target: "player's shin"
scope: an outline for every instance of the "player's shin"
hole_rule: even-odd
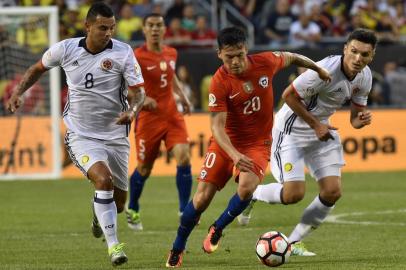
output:
[[[215,227],[222,230],[223,229],[234,220],[237,216],[241,214],[243,210],[247,207],[251,200],[251,198],[247,200],[241,200],[238,194],[236,193],[230,200],[228,206],[221,215],[215,222]]]
[[[334,208],[334,204],[330,204],[323,200],[318,195],[310,204],[304,211],[300,222],[294,229],[289,237],[290,243],[300,241],[305,237],[313,230],[320,226],[320,225]]]
[[[278,183],[270,183],[272,184],[262,185],[258,185],[258,186],[255,191],[252,199],[257,201],[261,201],[272,204],[276,203],[280,204],[281,202],[281,194],[283,186],[282,184]]]
[[[201,213],[199,212],[195,209],[192,201],[190,201],[186,206],[184,209],[183,214],[180,221],[180,226],[178,227],[177,236],[173,244],[173,250],[182,251],[185,249],[186,243],[188,238],[194,227],[195,227],[199,220],[200,216]]]
[[[94,200],[94,210],[101,227],[105,236],[106,241],[109,248],[117,244],[118,244],[117,233],[117,210],[116,205],[113,198],[113,191],[96,190]]]
[[[177,166],[176,180],[177,190],[178,188],[179,204],[179,213],[183,213],[184,209],[188,203],[189,202],[192,186],[192,180],[191,167],[190,165],[186,165],[184,166]]]
[[[129,199],[129,203],[128,208],[133,210],[137,212],[139,212],[139,199],[141,196],[143,190],[144,184],[147,178],[142,176],[138,171],[136,168],[130,178]]]

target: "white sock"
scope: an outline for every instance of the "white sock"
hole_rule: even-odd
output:
[[[262,185],[258,185],[256,189],[253,194],[253,200],[264,201],[262,202],[271,203],[279,203],[280,205],[281,201],[280,194],[283,187],[283,185],[279,183],[270,183],[272,184]]]
[[[109,248],[118,243],[117,234],[117,210],[116,205],[113,198],[113,191],[96,190],[94,200],[94,210],[97,218],[105,236],[106,241]]]
[[[300,241],[305,237],[313,230],[317,228],[334,208],[334,206],[327,206],[320,201],[319,194],[310,204],[304,211],[300,222],[294,229],[289,237],[290,243]]]

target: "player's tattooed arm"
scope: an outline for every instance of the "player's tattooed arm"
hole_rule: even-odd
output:
[[[23,77],[12,94],[12,95],[8,101],[6,106],[9,112],[13,113],[21,106],[22,102],[21,96],[22,96],[24,92],[28,90],[41,76],[43,73],[47,71],[43,66],[40,59],[36,64],[35,64],[28,68],[28,69],[23,76]]]
[[[293,64],[297,65],[298,66],[306,68],[311,69],[318,73],[319,77],[324,81],[331,81],[331,76],[327,70],[317,65],[314,61],[307,57],[303,55],[295,53],[287,52],[275,52],[273,53],[281,55],[284,59],[285,67],[287,67]]]

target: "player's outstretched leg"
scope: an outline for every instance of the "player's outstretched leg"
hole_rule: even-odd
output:
[[[238,194],[235,194],[230,200],[228,206],[212,226],[210,226],[208,235],[206,237],[203,242],[203,250],[207,253],[211,253],[217,250],[222,234],[223,229],[229,224],[248,206],[251,201],[251,198],[247,200],[241,200]]]
[[[128,210],[127,208],[126,212],[128,227],[136,231],[143,230],[139,208],[139,199],[141,196],[145,182],[148,177],[143,177],[136,168],[130,178],[129,199]]]
[[[190,199],[191,192],[192,188],[192,180],[191,167],[190,165],[186,165],[184,166],[177,166],[176,180],[176,184],[178,192],[179,202],[179,214],[181,215],[183,212]]]
[[[177,234],[176,238],[173,244],[172,250],[170,252],[166,263],[166,267],[175,268],[181,266],[183,257],[183,252],[185,248],[187,240],[190,234],[200,218],[200,213],[195,209],[192,200],[186,206],[183,213],[181,217],[180,226],[178,227]]]
[[[334,208],[334,204],[329,203],[321,198],[319,194],[309,205],[304,211],[300,222],[295,228],[292,232],[289,237],[289,242],[293,243],[292,248],[292,255],[305,256],[312,256],[316,255],[315,253],[308,251],[304,245],[301,240],[308,235],[312,231],[319,227],[324,220],[333,209]]]
[[[117,238],[117,208],[113,198],[113,190],[109,191],[103,190],[96,190],[94,200],[94,211],[102,229],[108,246],[108,252],[111,259],[111,263],[115,266],[125,263],[128,259],[123,250],[123,244],[120,244]]]
[[[260,201],[272,204],[280,204],[282,201],[281,197],[282,195],[283,185],[279,183],[272,183],[265,185],[258,185],[253,195],[252,201],[246,209],[238,216],[238,220],[239,224],[243,226],[248,225],[252,214],[253,206],[256,201]]]

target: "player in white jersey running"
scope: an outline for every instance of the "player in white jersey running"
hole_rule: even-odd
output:
[[[376,36],[371,30],[357,29],[351,33],[344,47],[343,55],[329,56],[318,62],[320,66],[328,70],[332,78],[330,82],[323,82],[314,71],[309,70],[303,73],[288,86],[283,93],[282,97],[286,102],[276,115],[273,131],[273,137],[271,161],[271,172],[278,182],[259,186],[254,193],[252,202],[249,208],[239,216],[239,221],[242,226],[248,224],[253,203],[258,200],[273,204],[293,204],[302,200],[305,194],[305,178],[304,167],[306,166],[319,185],[319,194],[304,211],[301,219],[289,237],[294,255],[311,256],[316,255],[305,248],[301,240],[320,225],[331,211],[341,195],[341,168],[344,164],[342,145],[336,128],[329,124],[329,117],[346,102],[351,101],[351,112],[350,121],[352,126],[357,129],[362,128],[371,123],[372,116],[370,111],[366,110],[367,99],[372,83],[371,71],[367,65],[371,62],[374,56],[377,40]]]
[[[111,39],[116,25],[114,14],[110,7],[100,1],[91,6],[88,12],[85,23],[87,34],[84,38],[67,39],[53,45],[44,54],[42,59],[28,69],[24,75],[23,79],[15,90],[7,105],[9,111],[14,112],[21,104],[21,97],[24,92],[37,81],[44,72],[56,66],[61,66],[66,73],[69,90],[69,98],[63,114],[67,132],[65,138],[65,144],[72,160],[75,164],[94,185],[95,193],[93,202],[94,214],[92,229],[95,237],[100,237],[104,234],[112,264],[116,266],[126,262],[127,258],[123,250],[123,245],[117,240],[117,214],[123,211],[126,200],[128,185],[127,175],[128,171],[129,145],[128,135],[131,122],[135,119],[142,106],[145,96],[141,71],[130,46],[117,40]]]

